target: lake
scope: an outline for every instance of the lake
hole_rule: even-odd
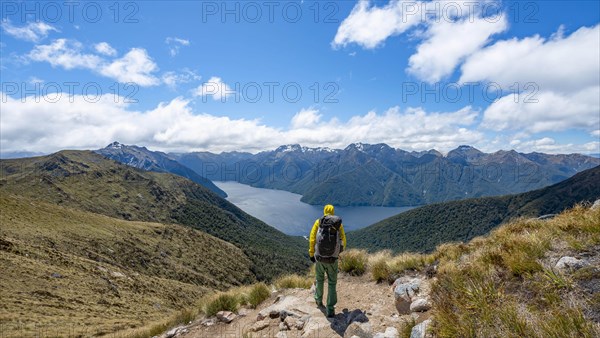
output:
[[[315,220],[323,215],[323,206],[313,206],[300,201],[301,195],[279,190],[257,188],[231,181],[224,182],[214,181],[217,186],[228,194],[227,200],[234,204],[244,211],[283,232],[289,235],[297,235],[308,236]],[[342,218],[345,231],[349,231],[362,228],[399,213],[412,209],[414,207],[378,207],[362,206],[360,207],[336,207],[334,212]]]

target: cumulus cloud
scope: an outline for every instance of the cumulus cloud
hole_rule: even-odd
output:
[[[447,113],[427,113],[421,109],[408,109],[403,112],[396,106],[380,114],[372,111],[343,122],[334,118],[324,121],[321,113],[313,109],[302,110],[294,116],[289,127],[281,129],[266,125],[258,120],[238,119],[195,113],[186,99],[176,98],[147,111],[137,111],[125,103],[125,99],[106,95],[97,102],[88,102],[81,96],[63,97],[60,101],[27,97],[25,103],[4,94],[3,113],[0,117],[1,145],[4,152],[22,150],[25,144],[30,151],[50,152],[67,148],[99,148],[115,140],[131,144],[141,144],[163,151],[189,151],[200,150],[221,151],[242,150],[254,152],[274,148],[284,143],[300,143],[307,146],[326,146],[342,148],[353,142],[387,143],[395,147],[418,150],[435,148],[448,150],[462,144],[473,144],[482,140],[483,134],[468,129],[476,120],[478,113],[469,108]],[[35,121],[45,121],[41,125]]]
[[[18,27],[11,24],[11,23],[8,19],[4,19],[0,25],[7,34],[17,39],[34,42],[38,42],[42,40],[48,36],[49,32],[53,31],[60,32],[57,28],[43,22],[32,22],[22,27]]]
[[[365,48],[370,49],[378,47],[389,37],[403,33],[420,22],[420,17],[417,12],[421,2],[390,1],[387,5],[380,7],[373,6],[368,0],[360,0],[355,6],[348,17],[344,19],[337,31],[336,35],[332,43],[334,47],[346,46],[351,43],[355,43]]]
[[[455,68],[463,62],[465,58],[489,43],[491,36],[506,30],[508,26],[505,16],[500,10],[498,2],[493,0],[473,1],[390,1],[386,6],[378,7],[373,5],[367,0],[361,0],[355,6],[350,14],[341,24],[332,43],[333,48],[355,43],[367,49],[372,49],[382,45],[385,40],[392,36],[399,35],[417,27],[423,27],[413,35],[420,41],[415,54],[410,57],[407,71],[422,80],[432,83],[438,81],[454,72]],[[496,5],[491,11],[488,5]]]
[[[550,131],[561,131],[575,128],[587,130],[595,130],[600,128],[600,119],[598,113],[600,109],[600,86],[592,86],[567,95],[550,91],[541,91],[527,99],[512,94],[502,97],[487,108],[484,113],[482,127],[498,131],[509,130],[518,130],[536,133]]]
[[[115,79],[120,82],[132,82],[142,86],[152,86],[160,83],[159,79],[152,74],[159,69],[158,68],[155,62],[150,58],[145,49],[137,48],[133,48],[121,58],[117,59],[101,68],[100,73],[101,74],[107,77]]]
[[[83,46],[81,43],[75,40],[61,39],[57,39],[47,45],[36,45],[26,56],[31,60],[39,62],[47,62],[54,67],[61,67],[68,70],[79,68],[95,70],[103,61],[103,59],[97,55],[84,53],[82,52]]]
[[[94,49],[95,49],[97,53],[102,54],[108,56],[116,56],[117,52],[111,45],[106,42],[101,42],[94,45]]]
[[[219,101],[225,102],[227,97],[236,93],[225,83],[224,83],[220,77],[213,76],[207,81],[198,87],[193,91],[193,95],[198,96],[206,97],[211,96],[215,101]]]
[[[169,49],[169,54],[172,56],[176,56],[179,52],[181,47],[184,46],[188,46],[190,45],[190,41],[185,39],[174,37],[167,37],[165,41]]]
[[[528,132],[560,131],[575,128],[591,131],[600,129],[600,119],[598,113],[600,109],[600,49],[600,25],[593,27],[583,27],[566,37],[560,31],[548,40],[537,36],[499,41],[469,57],[462,68],[461,81],[481,81],[494,82],[505,88],[513,87],[516,82],[522,92],[505,96],[490,105],[485,111],[482,126],[494,130],[519,129]]]
[[[466,17],[456,21],[442,20],[430,25],[424,35],[425,39],[417,48],[417,52],[409,58],[408,72],[432,84],[453,73],[456,67],[468,56],[475,52],[488,43],[491,36],[506,30],[507,26],[506,18],[502,17],[495,21],[483,17],[473,18]]]
[[[84,47],[79,41],[67,39],[58,39],[47,45],[37,45],[25,56],[30,60],[40,62],[47,62],[54,67],[61,67],[67,70],[79,68],[86,69],[96,72],[101,75],[122,82],[133,82],[141,86],[154,86],[161,82],[154,74],[158,69],[157,65],[148,54],[145,49],[137,48],[133,48],[127,53],[123,57],[110,61],[98,55],[84,52]],[[110,45],[101,43],[94,46],[96,51],[101,50],[106,54],[114,51]]]
[[[317,109],[304,109],[299,112],[295,114],[291,121],[291,128],[294,129],[307,128],[314,127],[318,123],[319,123],[322,116]]]
[[[562,33],[554,34],[551,39],[546,39],[537,35],[520,39],[501,40],[488,47],[484,48],[470,56],[461,67],[461,82],[488,81],[495,82],[506,88],[516,82],[523,84],[530,82],[538,84],[541,90],[550,90],[564,92],[568,92],[595,85],[600,83],[600,25],[592,27],[582,27],[567,37]]]

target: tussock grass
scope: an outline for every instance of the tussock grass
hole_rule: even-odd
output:
[[[555,262],[547,262],[547,253],[555,247],[568,247],[572,250],[585,250],[597,244],[597,235],[600,231],[600,210],[591,211],[580,205],[550,220],[546,221],[520,219],[495,230],[487,236],[478,238],[467,244],[446,244],[439,247],[433,254],[439,260],[438,279],[432,286],[432,297],[435,320],[434,332],[439,337],[590,337],[599,335],[598,328],[585,318],[581,309],[571,299],[577,297],[576,279],[593,278],[593,270],[583,269],[571,276],[560,273],[547,266]],[[576,242],[577,246],[568,244]],[[562,240],[565,244],[559,245]]]
[[[370,256],[368,258],[368,270],[370,270],[372,279],[377,282],[387,281],[391,278],[392,271],[389,265],[392,256],[390,251],[386,250]]]
[[[265,283],[261,282],[248,286],[236,287],[224,292],[215,293],[201,299],[198,306],[202,312],[208,317],[214,316],[220,311],[228,311],[235,312],[242,306],[246,306],[251,308],[255,308],[259,305],[271,295],[271,290]]]
[[[342,271],[354,276],[359,276],[363,274],[366,270],[368,258],[367,252],[364,250],[351,249],[344,252],[340,255],[339,264],[339,269]]]
[[[296,288],[309,289],[314,281],[314,277],[309,276],[311,275],[303,276],[295,274],[291,274],[289,275],[282,276],[275,280],[274,284],[277,288],[281,289],[292,288]]]
[[[229,311],[233,312],[237,311],[238,307],[242,300],[239,294],[234,291],[230,291],[213,295],[206,303],[203,307],[202,310],[208,317],[216,315],[220,311]]]
[[[250,307],[255,308],[265,300],[271,295],[271,291],[266,284],[261,282],[251,286],[247,296],[245,299],[245,303],[247,303]]]

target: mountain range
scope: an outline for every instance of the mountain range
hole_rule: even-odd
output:
[[[370,145],[357,143],[350,145],[344,149],[310,148],[294,145],[282,146],[274,150],[255,154],[235,152],[226,152],[219,154],[200,152],[169,155],[174,159],[208,179],[223,181],[234,181],[260,188],[279,189],[301,194],[303,202],[316,205],[329,203],[341,206],[414,206],[470,198],[520,193],[541,188],[564,180],[579,172],[600,165],[600,159],[579,154],[553,155],[538,153],[520,153],[513,150],[485,153],[469,146],[461,146],[445,154],[432,150],[420,152],[409,152],[391,147],[385,144]]]
[[[462,200],[429,205],[413,209],[389,218],[359,230],[348,232],[348,246],[363,248],[373,251],[387,249],[397,252],[407,251],[422,252],[430,252],[442,243],[453,242],[466,242],[475,237],[486,234],[499,225],[520,217],[536,217],[560,213],[578,203],[592,203],[600,198],[600,165],[577,174],[569,179],[548,187],[520,194]]]

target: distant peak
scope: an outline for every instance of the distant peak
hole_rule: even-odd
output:
[[[112,142],[114,143],[109,144],[106,148],[119,149],[123,148],[124,145],[123,145],[116,141]]]
[[[467,145],[460,145],[460,146],[450,152],[457,152],[455,151],[462,152],[473,152],[482,153],[481,151],[471,146]]]
[[[359,151],[364,151],[366,145],[367,146],[369,145],[365,144],[364,144],[360,142],[356,142],[351,144],[346,147],[346,150],[353,149],[355,149]]]
[[[289,145],[283,145],[277,148],[276,151],[277,152],[288,152],[299,151],[303,151],[306,149],[298,144],[291,144]]]

